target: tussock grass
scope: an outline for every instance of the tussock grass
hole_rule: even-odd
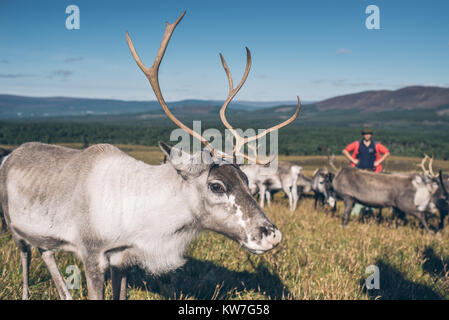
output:
[[[409,224],[397,227],[388,212],[384,213],[384,219],[379,224],[374,218],[363,222],[353,217],[346,228],[341,227],[343,204],[339,203],[337,212],[333,215],[323,209],[315,210],[311,197],[302,198],[295,212],[290,212],[283,196],[280,192],[275,197],[273,206],[264,210],[281,230],[283,238],[280,245],[271,251],[262,255],[251,255],[237,244],[221,235],[206,231],[191,243],[186,253],[187,262],[182,268],[164,276],[154,277],[146,275],[140,269],[133,269],[130,278],[128,292],[128,299],[449,299],[449,227],[439,233],[428,235],[413,218],[407,217]],[[21,299],[21,272],[19,251],[8,233],[0,237],[0,299]],[[34,248],[30,274],[30,287],[31,299],[58,299],[57,292],[43,261]],[[123,150],[144,161],[155,164],[160,163],[162,156],[156,148],[123,146]],[[376,265],[380,270],[380,289],[366,290],[365,280],[369,275],[364,272],[369,265]],[[65,269],[70,265],[76,265],[83,271],[82,263],[70,254],[58,252],[57,257],[60,270],[66,277]],[[83,272],[80,290],[71,291],[75,299],[86,299],[88,293]],[[109,281],[106,288],[106,298],[111,299],[111,287]],[[437,216],[429,220],[432,225],[437,225]],[[305,159],[292,159],[299,162]]]

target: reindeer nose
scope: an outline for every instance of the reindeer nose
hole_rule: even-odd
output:
[[[282,236],[282,235],[278,228],[274,226],[273,228],[270,228],[271,230],[266,229],[267,232],[263,232],[263,236],[261,242],[262,246],[267,250],[271,249],[275,247],[280,243]]]

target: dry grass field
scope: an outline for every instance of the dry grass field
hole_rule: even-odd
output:
[[[322,209],[315,210],[311,196],[302,199],[296,211],[290,212],[282,195],[277,193],[273,206],[265,211],[282,232],[283,239],[277,248],[263,255],[252,255],[226,237],[210,232],[203,232],[189,247],[186,253],[187,262],[181,269],[160,277],[147,276],[140,270],[134,269],[130,278],[128,299],[449,299],[449,226],[441,232],[427,235],[413,218],[408,218],[409,224],[396,227],[394,220],[386,211],[383,221],[379,223],[373,219],[362,220],[352,217],[347,228],[341,228],[342,203],[338,203],[338,209],[334,216]],[[0,237],[0,299],[21,299],[21,273],[19,252],[8,233]],[[58,299],[57,292],[43,261],[34,248],[30,276],[30,289],[31,299]],[[139,159],[152,164],[160,163],[163,154],[156,148],[149,147],[118,145],[126,152]],[[280,158],[300,164],[304,167],[305,173],[309,175],[319,166],[325,165],[325,157],[310,157],[292,156]],[[413,171],[421,159],[391,157],[386,166],[387,171]],[[380,289],[367,290],[365,286],[366,268],[371,265],[377,265],[380,271]],[[66,268],[70,265],[76,265],[82,270],[82,265],[79,260],[67,253],[58,253],[57,258],[60,271],[67,277]],[[80,289],[71,291],[75,299],[87,299],[87,293],[83,273]],[[434,168],[449,171],[448,162],[436,161]],[[109,281],[106,288],[106,298],[111,299],[111,286]],[[430,224],[436,226],[438,217],[429,218]],[[337,164],[344,162],[339,158]]]

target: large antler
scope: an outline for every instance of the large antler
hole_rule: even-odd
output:
[[[184,16],[186,12],[184,11],[177,19],[174,23],[170,24],[166,21],[166,29],[161,44],[154,62],[151,68],[146,67],[142,62],[134,47],[133,43],[129,36],[128,32],[126,33],[126,37],[129,48],[137,64],[146,76],[148,79],[159,102],[167,116],[178,126],[188,133],[202,142],[214,155],[215,151],[208,141],[200,134],[191,129],[174,116],[168,107],[161,93],[158,76],[159,67],[164,55],[170,39],[175,28]]]
[[[436,177],[433,170],[433,159],[434,161],[433,153],[431,158],[426,154],[424,154],[424,157],[420,164],[421,167],[425,175],[432,177]],[[428,169],[425,168],[425,164],[428,159],[429,161]]]
[[[335,161],[336,157],[333,153],[331,156],[330,149],[329,147],[327,150],[327,153],[328,163],[331,167],[331,168],[337,172],[340,170],[341,169],[338,169],[335,165]]]
[[[233,156],[242,156],[246,159],[259,164],[266,164],[272,161],[272,158],[264,162],[257,160],[257,154],[255,159],[248,156],[241,152],[242,147],[249,142],[257,140],[275,130],[277,130],[289,124],[295,120],[299,113],[301,105],[299,96],[298,98],[298,105],[296,111],[293,116],[281,123],[268,129],[267,129],[256,135],[251,137],[241,137],[235,129],[231,126],[226,117],[226,111],[229,104],[243,85],[247,78],[251,67],[251,55],[250,51],[246,46],[247,58],[247,63],[243,77],[239,84],[235,89],[233,86],[233,82],[230,70],[222,54],[220,52],[220,56],[222,64],[227,76],[229,84],[229,92],[228,96],[220,110],[220,117],[224,125],[232,133],[236,140],[236,143],[233,152]]]
[[[138,55],[130,38],[128,33],[126,33],[127,42],[130,50],[137,64],[144,73],[148,79],[158,100],[167,116],[178,126],[191,135],[199,140],[207,147],[208,147],[213,155],[223,157],[230,157],[234,158],[238,155],[242,155],[246,159],[251,160],[257,163],[262,164],[261,162],[241,153],[241,148],[247,143],[259,139],[271,132],[287,125],[296,119],[300,110],[300,100],[298,96],[298,106],[294,115],[287,120],[271,128],[267,129],[255,136],[242,138],[233,127],[228,122],[225,115],[227,106],[235,96],[243,85],[247,78],[250,70],[251,62],[251,55],[249,49],[246,47],[247,55],[247,63],[244,75],[238,86],[234,88],[231,74],[227,65],[221,53],[220,56],[222,63],[228,78],[230,90],[228,96],[220,110],[220,117],[226,128],[229,129],[236,139],[236,143],[233,151],[233,155],[227,155],[222,152],[214,150],[210,143],[200,134],[194,131],[184,124],[171,113],[162,95],[159,84],[158,75],[159,67],[164,55],[170,39],[174,30],[185,14],[185,10],[177,19],[174,23],[170,24],[166,21],[166,29],[159,49],[155,60],[151,68],[146,67],[142,62]],[[272,160],[271,158],[268,162]]]
[[[428,168],[429,166],[429,170],[431,177],[436,177],[435,173],[434,175],[433,166],[433,162],[434,158],[433,153],[431,158],[430,159],[429,164]]]
[[[424,157],[421,162],[418,166],[420,166],[424,173],[424,174],[429,175],[429,173],[427,169],[425,168],[425,164],[428,159],[428,155],[424,154]]]

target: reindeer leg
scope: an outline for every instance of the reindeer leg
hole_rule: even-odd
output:
[[[82,260],[85,268],[86,279],[88,291],[88,296],[90,300],[104,300],[104,281],[105,271],[100,265],[98,260],[99,260],[97,255],[91,255],[86,258]]]
[[[292,192],[290,188],[286,188],[284,189],[285,191],[283,192],[286,192],[288,197],[290,210],[293,211],[294,211],[293,206],[293,197]]]
[[[113,299],[116,300],[126,300],[127,286],[127,278],[125,270],[120,270],[116,268],[112,267],[111,268],[111,279],[112,285]]]
[[[260,207],[263,208],[264,206],[265,195],[266,189],[266,187],[263,183],[259,188],[259,195]]]
[[[345,209],[343,215],[342,221],[342,225],[343,227],[347,224],[349,217],[350,214],[354,204],[354,199],[348,196],[347,196],[343,198],[345,206]]]
[[[292,209],[290,210],[294,211],[296,210],[298,201],[298,192],[296,182],[295,182],[291,190],[293,204],[292,202]]]
[[[303,187],[301,187],[297,189],[298,191],[298,203],[299,201],[300,200],[303,193]]]
[[[265,194],[268,206],[269,207],[271,207],[271,193],[270,191],[266,191]]]
[[[380,208],[379,209],[376,219],[377,224],[380,224],[382,221],[382,207]]]
[[[22,275],[23,288],[22,297],[23,300],[28,300],[29,298],[29,273],[31,258],[31,250],[30,246],[29,246],[22,241],[18,243],[21,253]]]
[[[2,225],[1,228],[0,235],[1,235],[5,233],[6,233],[7,229],[6,218],[5,220],[4,214],[2,210],[1,204],[0,206],[0,217]]]
[[[405,226],[407,223],[407,221],[405,217],[405,213],[402,211],[396,208],[393,208],[394,220],[395,224],[395,228],[397,229],[399,225],[399,218],[403,223]]]
[[[54,252],[49,250],[38,249],[41,253],[43,259],[46,264],[49,271],[57,289],[59,295],[62,300],[72,300],[72,297],[62,276],[59,270],[55,259]]]
[[[337,201],[335,201],[335,203],[331,211],[331,217],[334,217],[335,213],[337,209]]]
[[[427,214],[424,212],[422,212],[418,215],[417,216],[418,218],[423,225],[425,229],[427,232],[427,233],[431,234],[431,231],[429,227],[428,228],[427,219]]]
[[[283,183],[282,183],[281,187],[285,195],[287,195],[289,203],[289,207],[291,211],[294,211],[293,206],[293,202],[292,187]]]
[[[441,210],[439,210],[440,215],[439,230],[443,230],[444,226],[444,222],[445,218],[448,214],[448,210],[445,208]]]

